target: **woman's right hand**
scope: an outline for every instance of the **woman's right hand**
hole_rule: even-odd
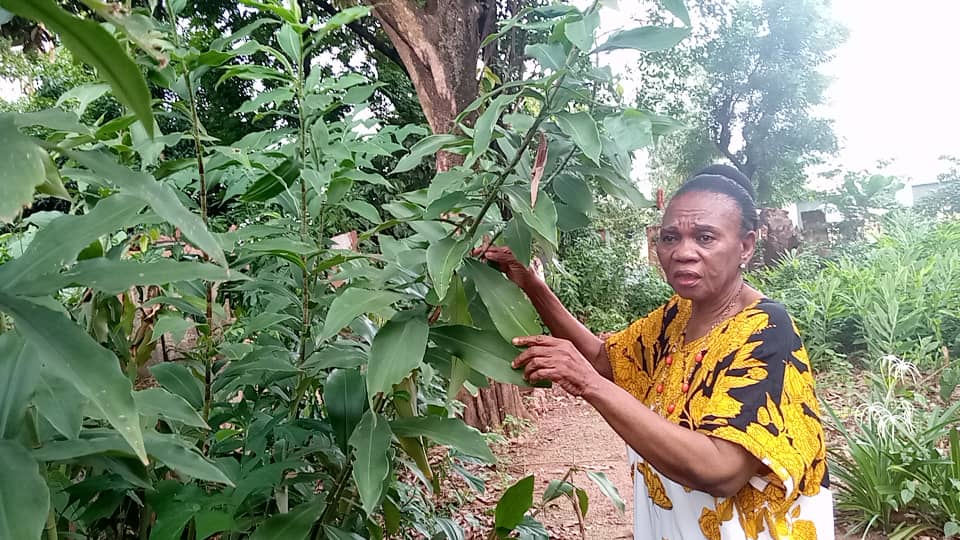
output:
[[[507,246],[498,246],[485,244],[472,251],[472,255],[479,258],[482,261],[489,261],[493,263],[496,268],[505,274],[508,278],[522,289],[524,289],[536,279],[535,275],[532,270],[522,264]]]

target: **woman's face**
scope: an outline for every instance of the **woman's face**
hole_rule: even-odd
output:
[[[755,246],[755,232],[743,234],[741,210],[730,196],[708,192],[693,191],[674,197],[666,208],[657,247],[657,253],[669,284],[682,297],[697,301],[708,301],[718,298],[731,289],[739,280],[739,264],[749,261]]]

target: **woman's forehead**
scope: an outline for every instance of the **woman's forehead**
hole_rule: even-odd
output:
[[[742,217],[739,208],[734,200],[726,195],[708,192],[692,191],[680,195],[672,199],[665,210],[662,226],[695,226],[702,225],[723,228],[729,226],[737,226]]]

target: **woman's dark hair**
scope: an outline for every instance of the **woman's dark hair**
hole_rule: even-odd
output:
[[[674,195],[674,197],[690,192],[707,192],[725,195],[733,199],[741,211],[743,232],[756,231],[758,227],[758,220],[754,189],[751,182],[745,175],[735,168],[727,165],[715,164],[703,168],[683,183]]]

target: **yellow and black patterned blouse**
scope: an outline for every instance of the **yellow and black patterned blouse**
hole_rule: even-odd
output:
[[[631,450],[635,489],[635,537],[675,540],[695,538],[720,539],[784,539],[833,538],[832,502],[825,458],[824,435],[809,361],[796,328],[783,306],[769,299],[759,300],[697,340],[681,343],[690,312],[690,301],[675,296],[665,305],[605,341],[616,383],[647,405],[680,426],[741,445],[768,467],[765,475],[755,477],[732,498],[718,498],[682,486],[665,477]]]

